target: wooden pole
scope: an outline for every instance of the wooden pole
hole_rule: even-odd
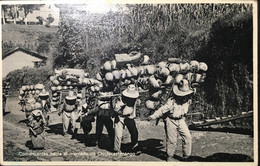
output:
[[[242,114],[227,118],[223,119],[217,120],[206,122],[202,122],[197,124],[195,123],[190,124],[189,127],[201,127],[206,126],[219,124],[228,122],[233,121],[239,119],[245,118],[253,116],[253,111],[249,111],[249,112]]]

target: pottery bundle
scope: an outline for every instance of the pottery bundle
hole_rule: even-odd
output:
[[[124,53],[120,54],[115,54],[115,59],[108,61],[105,62],[101,68],[100,72],[96,74],[96,79],[102,82],[103,84],[103,90],[107,88],[107,91],[115,91],[115,87],[119,88],[122,87],[127,86],[130,84],[137,84],[139,79],[146,74],[145,70],[149,67],[148,62],[149,64],[149,57],[139,52],[134,51],[128,54]]]
[[[19,90],[19,99],[20,101],[25,100],[28,96],[30,94],[35,97],[39,95],[42,90],[43,88],[44,90],[44,85],[42,84],[37,84],[35,85],[23,85]]]
[[[51,105],[55,107],[56,107],[60,104],[61,96],[60,97],[61,91],[68,91],[70,90],[77,91],[77,97],[81,99],[84,95],[81,91],[83,87],[87,87],[92,89],[94,91],[99,91],[99,87],[102,87],[101,82],[95,79],[91,78],[89,78],[89,74],[84,72],[84,70],[80,69],[75,69],[65,68],[67,69],[56,70],[54,71],[54,75],[50,77],[51,85]]]
[[[151,110],[155,110],[161,103],[162,102],[162,98],[165,97],[164,95],[171,93],[170,91],[174,84],[179,84],[182,79],[187,79],[189,83],[189,85],[193,87],[196,86],[205,81],[206,73],[207,69],[208,69],[207,65],[203,62],[199,62],[194,60],[190,61],[190,62],[186,60],[182,60],[178,58],[169,58],[168,61],[163,61],[158,63],[157,65],[153,65],[153,73],[148,77],[144,77],[142,81],[149,84],[149,93],[150,97],[149,98],[145,103],[146,107]]]

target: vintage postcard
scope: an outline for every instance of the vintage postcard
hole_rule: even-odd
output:
[[[86,0],[82,1],[1,1],[1,46],[2,60],[1,64],[2,92],[0,131],[1,140],[0,165],[133,165],[137,164],[148,165],[258,165],[258,128],[257,49],[257,1],[176,1],[172,0],[156,1],[147,0],[133,1]]]

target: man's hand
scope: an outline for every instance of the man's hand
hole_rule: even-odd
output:
[[[189,99],[188,102],[188,104],[192,104],[192,99]]]
[[[82,117],[89,115],[88,114],[88,112],[84,113],[82,111]]]
[[[119,115],[123,115],[123,109],[121,109],[116,113]]]
[[[141,105],[141,100],[139,99],[136,100],[136,105],[139,106]]]
[[[147,121],[149,121],[152,126],[156,126],[156,121],[154,121],[154,117],[153,119],[150,115],[147,119]]]
[[[150,115],[147,119],[147,121],[149,121],[153,120]]]

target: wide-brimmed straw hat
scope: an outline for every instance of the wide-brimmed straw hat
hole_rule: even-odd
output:
[[[42,115],[42,111],[38,109],[34,110],[33,109],[32,114],[35,116],[41,116]]]
[[[72,100],[76,99],[76,96],[75,96],[73,91],[69,91],[67,96],[65,98],[68,100]]]
[[[46,91],[46,89],[42,89],[42,90],[39,95],[40,96],[49,96],[49,92]]]
[[[182,79],[178,85],[174,85],[173,89],[173,93],[178,96],[186,96],[193,93],[194,91],[190,88],[189,83],[186,79]]]
[[[138,98],[139,97],[139,93],[136,89],[135,85],[134,84],[130,84],[127,89],[125,89],[122,93],[123,96],[131,98]]]
[[[41,103],[37,102],[34,104],[34,109],[37,109],[35,110],[40,109],[42,108],[42,107]]]

